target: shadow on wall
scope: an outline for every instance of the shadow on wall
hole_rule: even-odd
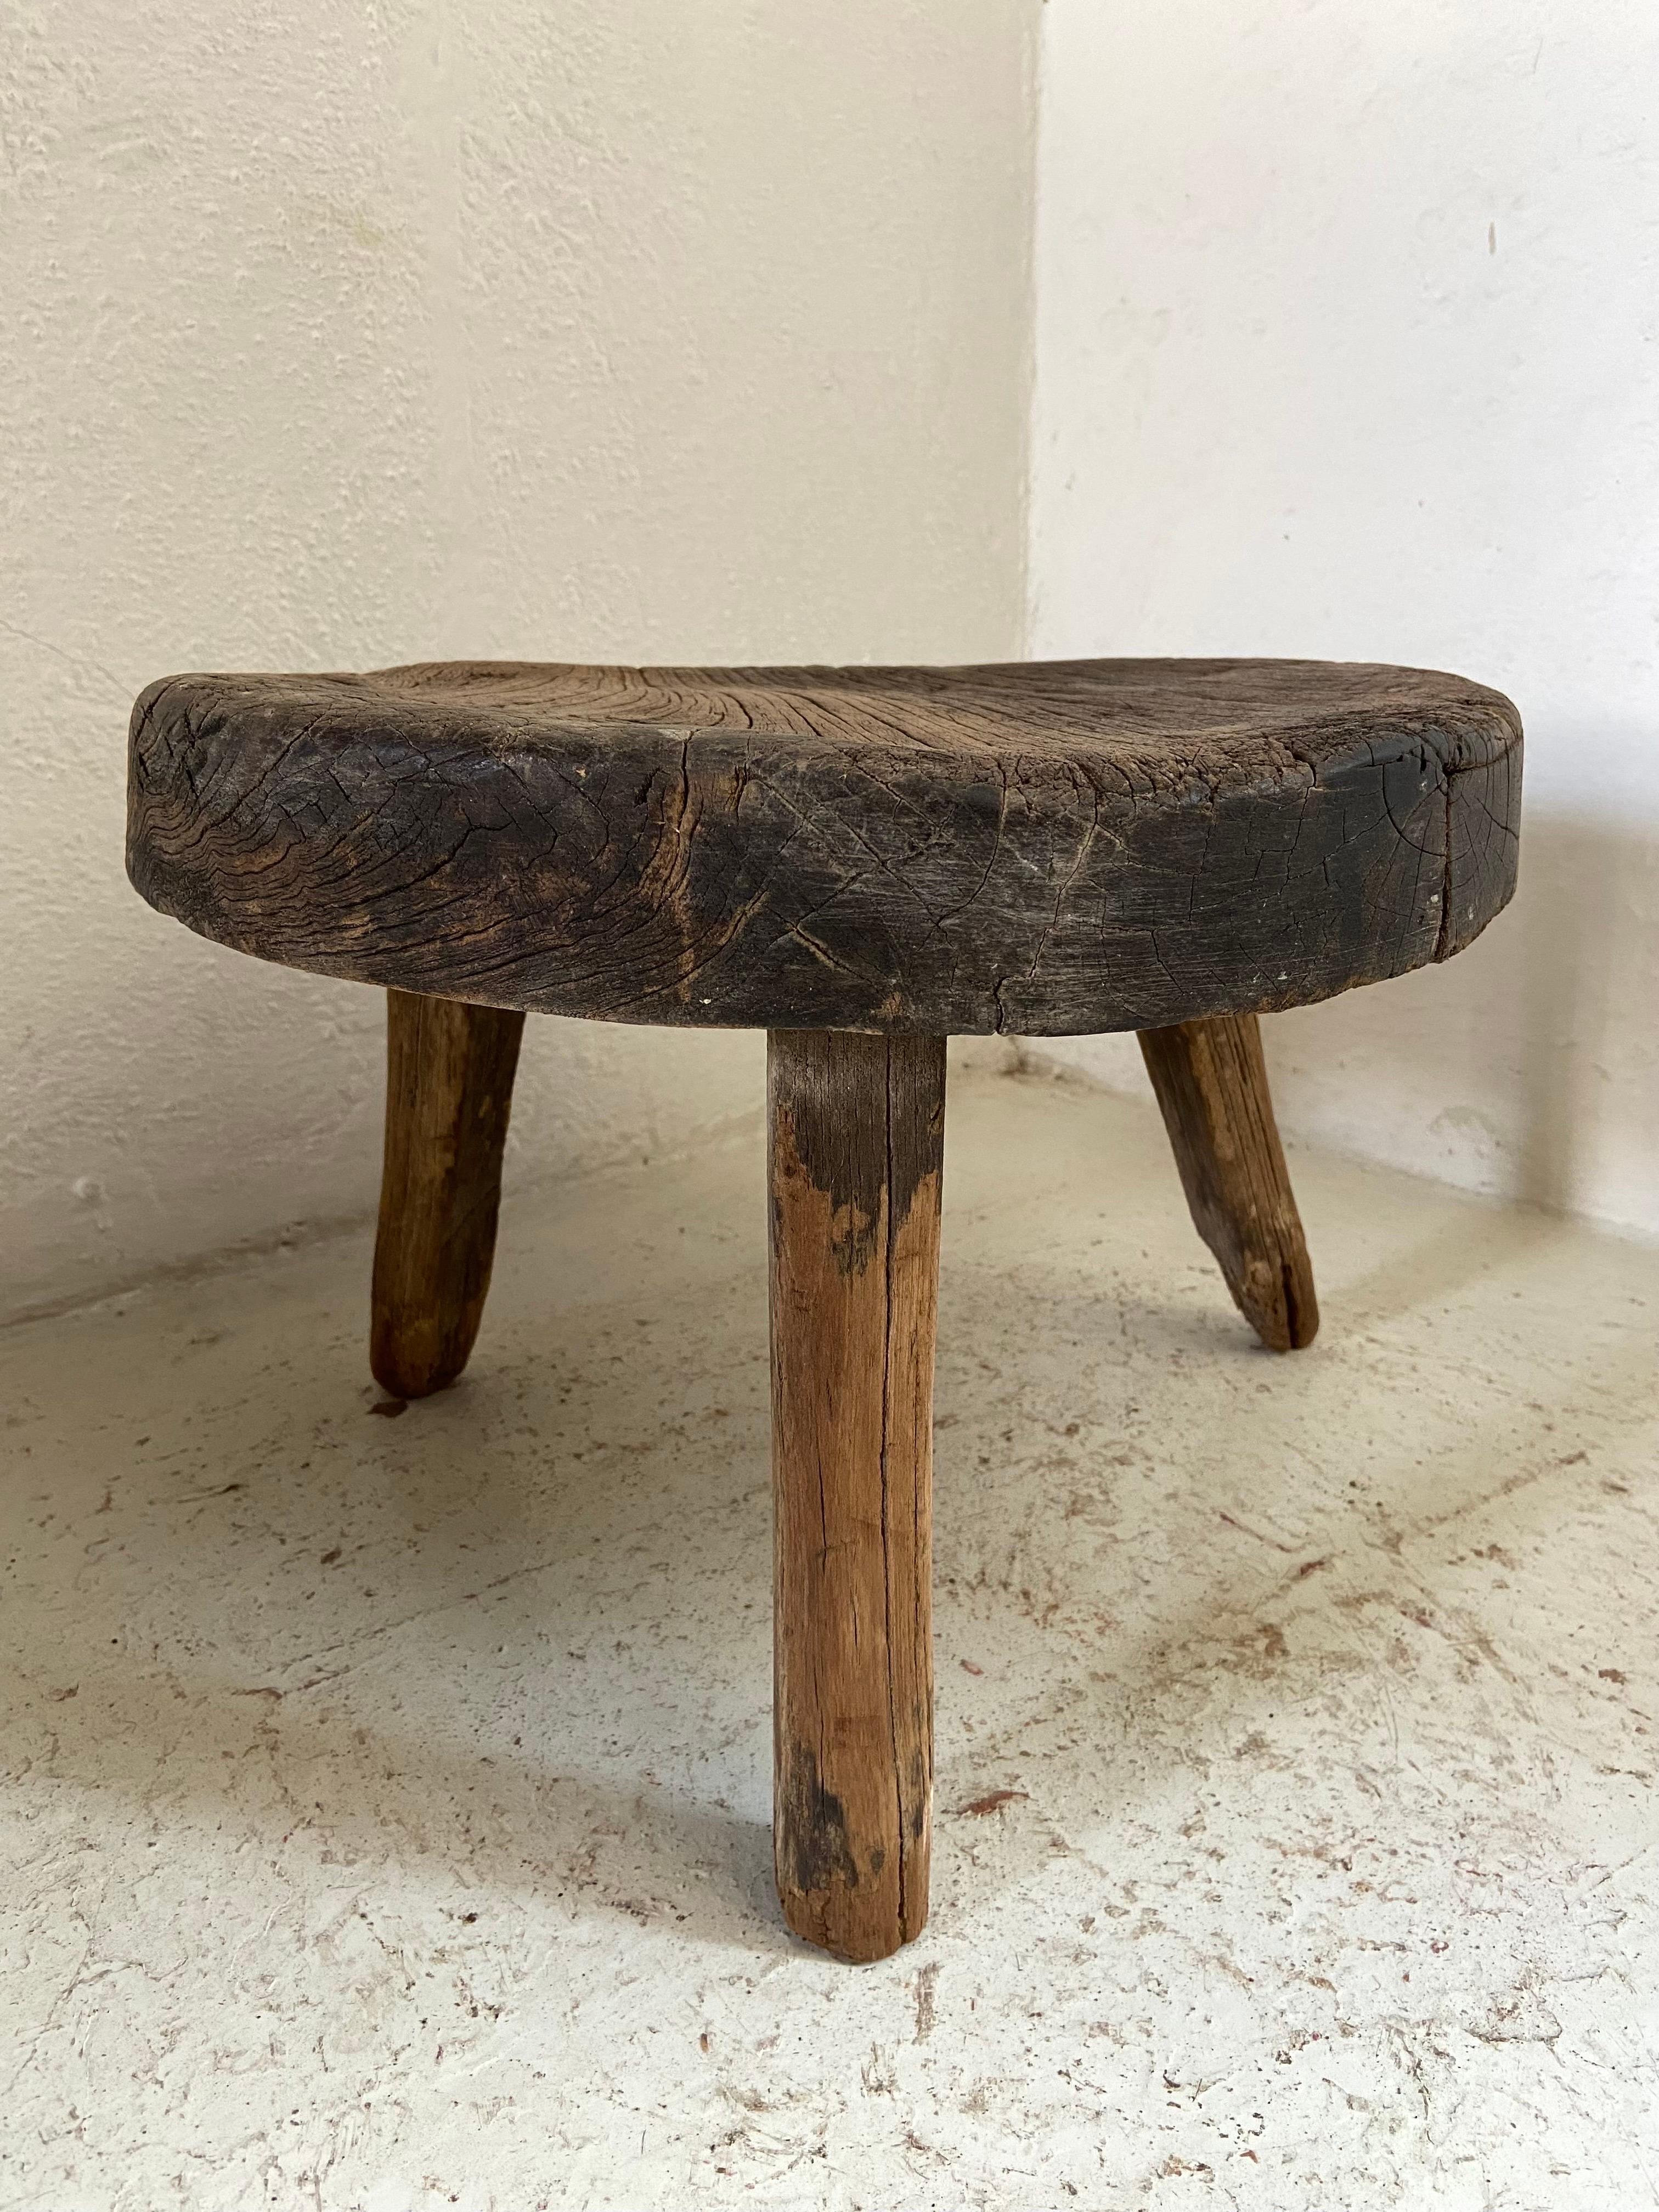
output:
[[[1659,1231],[1659,842],[1595,821],[1528,819],[1523,832],[1520,890],[1510,908],[1466,952],[1445,965],[1270,1019],[1263,1030],[1279,1115],[1286,1138],[1437,1178],[1470,1190],[1578,1213],[1648,1237]],[[1022,1056],[1073,1067],[1115,1089],[1145,1091],[1139,1052],[1130,1037],[1030,1041]]]
[[[1533,838],[1526,862],[1535,886],[1521,916],[1521,1054],[1526,1112],[1520,1187],[1522,1197],[1553,1207],[1578,1210],[1659,1231],[1659,842],[1585,825],[1545,825]]]

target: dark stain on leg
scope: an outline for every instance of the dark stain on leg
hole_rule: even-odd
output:
[[[843,1275],[863,1274],[878,1249],[884,1199],[888,1207],[890,1239],[902,1225],[923,1182],[939,1174],[942,1155],[945,1039],[933,1036],[893,1036],[828,1031],[777,1033],[789,1047],[789,1091],[774,1095],[775,1142],[787,1174],[796,1174],[829,1199],[832,1212],[831,1241],[837,1267]],[[852,1067],[878,1076],[866,1090],[865,1106],[879,1117],[875,1127],[860,1127],[847,1119],[847,1073]],[[914,1111],[918,1096],[930,1102],[925,1117]]]
[[[815,1753],[805,1744],[793,1745],[781,1795],[779,1879],[785,1887],[801,1896],[826,1891],[837,1882],[856,1888],[860,1874],[848,1842],[844,1808],[840,1798],[822,1785]]]

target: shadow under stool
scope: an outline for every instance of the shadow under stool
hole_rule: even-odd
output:
[[[927,1915],[932,1784],[931,1430],[947,1035],[1138,1031],[1194,1218],[1244,1315],[1275,1349],[1306,1345],[1318,1325],[1313,1280],[1269,1099],[1256,1017],[1390,977],[1462,951],[1508,901],[1516,882],[1522,741],[1518,715],[1502,695],[1449,674],[1369,665],[1255,660],[1093,660],[948,668],[631,669],[503,663],[422,664],[366,674],[177,676],[150,685],[133,710],[127,866],[144,898],[205,936],[261,957],[388,990],[389,1059],[385,1164],[373,1290],[372,1367],[388,1391],[419,1397],[455,1379],[473,1346],[489,1284],[514,1072],[526,1012],[767,1030],[775,1568],[775,1861],[785,1917],[800,1936],[849,1960],[884,1957],[920,1932]]]

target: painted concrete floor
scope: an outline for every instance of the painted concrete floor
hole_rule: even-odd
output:
[[[1319,1346],[1286,1360],[1255,1350],[1192,1232],[1152,1112],[1078,1087],[980,1074],[953,1092],[942,1304],[938,1482],[939,1796],[932,1928],[895,1960],[849,1970],[788,1939],[770,1895],[766,1353],[759,1141],[521,1198],[510,1208],[486,1331],[469,1378],[440,1401],[379,1416],[362,1359],[367,1237],[302,1249],[0,1337],[6,1443],[1,2205],[50,2212],[275,2206],[333,2212],[690,2208],[1619,2207],[1659,2203],[1659,1255],[1312,1155],[1294,1160],[1326,1312]]]

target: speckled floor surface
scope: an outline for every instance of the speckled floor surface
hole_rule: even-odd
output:
[[[5,1468],[0,2205],[54,2212],[271,2206],[321,2212],[532,2212],[532,2207],[1121,2208],[1638,2207],[1659,2197],[1659,1255],[1313,1156],[1293,1159],[1326,1310],[1320,1345],[1284,1361],[1255,1349],[1192,1232],[1152,1112],[1068,1085],[979,1075],[956,1085],[948,1142],[938,1466],[939,1803],[932,1928],[898,1959],[858,1971],[809,1954],[781,1930],[770,1893],[766,1363],[759,1142],[522,1198],[510,1209],[486,1334],[463,1385],[395,1419],[376,1414],[362,1357],[367,1239],[314,1247],[0,1336]]]

